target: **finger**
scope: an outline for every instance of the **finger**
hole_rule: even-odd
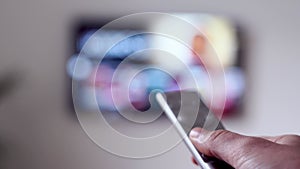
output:
[[[296,135],[283,135],[281,136],[265,136],[261,138],[263,138],[270,141],[274,142],[274,143],[287,145],[294,146],[299,146],[300,148],[300,136]]]
[[[226,162],[236,168],[240,168],[243,164],[255,156],[259,150],[270,148],[276,144],[264,139],[256,137],[250,137],[241,135],[231,132],[225,130],[209,131],[199,128],[194,128],[190,134],[190,138],[195,146],[198,150],[206,155],[215,157],[225,161]]]

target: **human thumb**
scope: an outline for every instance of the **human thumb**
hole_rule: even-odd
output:
[[[208,131],[204,129],[200,128],[194,128],[190,133],[190,138],[193,143],[198,150],[205,155],[215,157],[222,160],[226,162],[235,168],[244,168],[248,161],[250,161],[255,156],[259,154],[256,154],[262,151],[260,150],[267,148],[272,148],[269,146],[274,146],[275,144],[267,140],[256,137],[251,137],[245,136],[225,130]]]

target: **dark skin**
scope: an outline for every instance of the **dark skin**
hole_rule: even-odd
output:
[[[251,137],[242,135],[228,131],[224,130],[219,130],[211,132],[200,128],[194,128],[190,134],[190,138],[197,149],[201,152],[208,156],[216,157],[217,158],[223,160],[232,166],[237,169],[287,169],[300,168],[300,136],[296,135],[286,135],[275,137]]]

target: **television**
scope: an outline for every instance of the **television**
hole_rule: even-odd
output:
[[[173,13],[171,18],[164,16],[157,16],[149,21],[136,19],[130,22],[121,22],[117,24],[109,24],[118,20],[110,19],[82,19],[74,26],[72,46],[72,54],[68,59],[66,66],[67,73],[72,82],[72,89],[73,103],[82,111],[96,111],[100,109],[110,112],[115,112],[121,109],[127,109],[132,106],[137,110],[142,112],[148,110],[151,106],[151,91],[162,91],[167,92],[181,90],[193,90],[200,93],[205,103],[217,113],[231,114],[239,105],[244,92],[245,82],[244,70],[240,64],[241,56],[239,52],[241,46],[235,24],[225,17],[206,14]],[[226,87],[212,92],[214,86],[222,85]]]

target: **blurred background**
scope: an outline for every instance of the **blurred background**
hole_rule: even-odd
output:
[[[214,17],[222,17],[227,24],[223,30],[231,30],[229,38],[233,49],[231,62],[225,60],[224,65],[231,67],[240,72],[231,84],[242,84],[241,90],[232,90],[236,106],[228,108],[227,115],[223,120],[225,127],[230,130],[249,135],[276,135],[289,133],[300,134],[298,103],[300,80],[298,75],[300,58],[299,53],[300,36],[298,32],[300,28],[299,13],[300,2],[296,1],[279,2],[255,1],[248,2],[230,1],[224,2],[206,1],[173,1],[172,3],[156,1],[132,1],[128,0],[120,2],[114,1],[39,1],[31,0],[25,1],[5,0],[0,2],[0,57],[0,167],[9,169],[18,168],[85,168],[196,168],[191,162],[191,155],[182,143],[171,150],[161,155],[146,159],[133,159],[116,156],[101,149],[89,139],[80,126],[72,108],[71,83],[72,74],[67,73],[72,61],[81,48],[78,43],[92,31],[111,19],[138,12],[197,13],[196,18],[201,14],[209,14]],[[194,35],[193,44],[198,55],[202,54],[201,45],[195,45],[201,43],[201,37]],[[176,85],[172,87],[172,79],[167,82],[163,82],[158,86],[164,90],[176,90]],[[113,61],[108,59],[106,68],[111,69],[124,56],[119,56]],[[145,76],[154,78],[166,76],[158,72],[145,72]],[[163,42],[162,45],[169,42],[153,37],[145,41],[148,45],[154,42]],[[209,21],[197,20],[205,30],[214,30],[212,26],[208,29]],[[79,89],[86,89],[88,83],[78,77]],[[197,65],[195,71],[199,72],[200,63],[195,61],[186,61],[193,65]],[[155,24],[150,28],[155,30],[162,29],[161,24]],[[153,84],[144,86],[143,92],[153,88]],[[129,30],[128,26],[118,28],[120,32]],[[135,103],[138,108],[143,108],[144,102]],[[93,106],[83,104],[82,109],[89,109]],[[108,102],[106,109],[112,109]],[[144,97],[136,94],[133,98]],[[129,64],[141,64],[140,61]],[[111,140],[117,144],[119,140]],[[103,82],[100,78],[99,85]]]

